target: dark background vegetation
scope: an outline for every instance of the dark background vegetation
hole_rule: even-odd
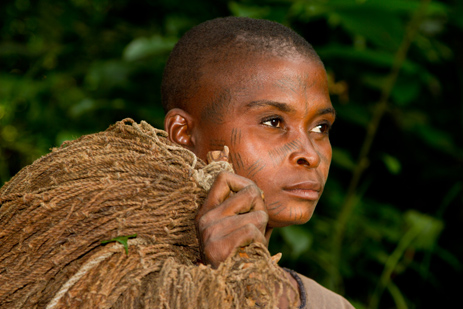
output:
[[[105,129],[111,124],[126,117],[147,121],[157,127],[162,127],[163,112],[160,106],[160,83],[163,67],[170,50],[184,32],[200,22],[220,16],[235,15],[271,19],[290,26],[312,43],[324,62],[329,76],[333,103],[338,112],[338,119],[331,134],[334,156],[327,188],[312,220],[306,225],[286,228],[274,233],[270,247],[272,253],[283,252],[282,263],[343,294],[358,308],[450,308],[462,289],[463,163],[463,1],[375,0],[254,0],[243,1],[207,0],[65,0],[18,0],[0,2],[0,186],[20,169],[64,141]]]

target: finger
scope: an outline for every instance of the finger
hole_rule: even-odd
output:
[[[208,241],[205,245],[205,257],[208,263],[212,265],[215,269],[222,262],[232,254],[234,254],[238,248],[246,246],[252,243],[261,243],[267,246],[267,241],[264,235],[252,224],[247,224],[227,235],[225,238],[217,239],[212,239]]]
[[[251,224],[255,226],[265,238],[265,233],[268,221],[268,214],[264,211],[260,211],[255,211],[245,214],[229,217],[224,218],[220,220],[214,222],[200,231],[204,243],[206,243],[211,239],[220,239],[226,237],[230,234],[244,226]]]
[[[229,153],[229,149],[225,144],[223,150],[221,150],[211,151],[207,153],[207,163],[209,164],[213,162],[217,162],[222,161],[228,162]]]
[[[205,213],[214,208],[228,198],[231,192],[237,192],[241,190],[247,186],[254,183],[252,181],[241,176],[227,172],[221,172],[217,177],[212,186],[204,203],[200,208],[198,212],[200,216]]]
[[[218,206],[205,213],[200,213],[201,217],[198,217],[197,223],[200,230],[204,229],[215,221],[220,220],[226,217],[234,216],[250,212],[251,211],[262,211],[268,213],[260,194],[260,189],[255,185],[249,185],[237,193],[230,197]]]

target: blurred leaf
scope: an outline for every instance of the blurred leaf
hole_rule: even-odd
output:
[[[390,0],[386,1],[382,0],[335,0],[323,1],[301,0],[299,1],[295,1],[291,10],[292,13],[298,15],[305,20],[327,15],[331,12],[347,11],[352,10],[371,10],[380,12],[384,12],[387,14],[395,13],[404,14],[409,14],[417,10],[421,6],[419,1]],[[433,2],[428,5],[427,10],[428,15],[439,16],[446,16],[449,12],[448,6],[442,3]]]
[[[333,163],[339,166],[348,170],[353,170],[355,166],[355,163],[350,154],[346,149],[339,148],[337,147],[333,147],[332,150],[332,157]]]
[[[107,91],[113,88],[124,88],[130,85],[128,77],[132,69],[130,65],[124,62],[116,60],[112,60],[104,62],[95,63],[90,69],[85,77],[85,84],[89,90],[94,90]]]
[[[56,142],[55,146],[60,146],[63,142],[67,141],[71,141],[76,139],[78,138],[83,134],[80,132],[75,132],[63,130],[64,131],[59,132],[56,138]]]
[[[382,157],[382,159],[384,163],[390,172],[395,175],[399,174],[401,170],[401,164],[399,160],[397,158],[387,154],[383,154]]]
[[[452,8],[450,16],[450,20],[451,20],[453,24],[460,28],[460,30],[463,30],[463,20],[461,17],[463,13],[463,3],[460,1],[455,1],[454,5],[455,4]]]
[[[94,100],[87,98],[85,98],[78,103],[72,106],[69,110],[69,115],[72,117],[79,117],[87,112],[91,111],[96,108],[96,105]]]
[[[403,213],[400,211],[391,204],[382,203],[377,201],[366,198],[363,198],[360,202],[358,208],[358,212],[352,220],[353,220],[357,229],[353,230],[355,235],[361,232],[368,238],[382,243],[385,240],[390,243],[397,243],[403,235],[403,230],[401,226],[403,219]]]
[[[184,16],[172,15],[168,15],[167,17],[166,15],[165,27],[167,32],[169,36],[177,37],[180,34],[188,30],[194,26],[195,24],[195,20],[191,18],[188,18]]]
[[[417,236],[412,243],[411,246],[416,249],[430,250],[434,247],[438,237],[443,229],[444,225],[442,221],[427,215],[421,213],[415,210],[408,210],[404,215],[404,219],[410,228],[419,232]]]
[[[391,95],[395,103],[399,106],[405,106],[411,103],[417,98],[420,93],[421,88],[418,80],[413,78],[399,78],[397,82],[392,90]]]
[[[177,39],[173,38],[169,38],[163,37],[159,35],[156,35],[150,38],[145,38],[141,37],[134,40],[124,49],[123,55],[123,59],[127,61],[134,61],[157,56],[164,53],[169,52],[173,48],[177,41]]]
[[[461,259],[448,251],[444,249],[437,246],[436,251],[436,255],[438,256],[447,263],[452,266],[455,270],[460,271],[463,269],[463,265]]]
[[[419,124],[413,129],[418,135],[421,139],[427,143],[435,149],[451,154],[455,154],[454,142],[451,136],[447,132],[437,129],[425,124]]]
[[[347,121],[354,124],[358,125],[362,127],[366,127],[370,120],[370,114],[364,105],[355,104],[355,103],[350,102],[347,104],[341,104],[336,106],[336,113],[338,117]]]
[[[407,303],[405,300],[405,298],[398,287],[397,287],[392,281],[388,283],[387,288],[393,299],[395,304],[395,308],[398,309],[406,309],[408,308]]]
[[[395,51],[399,45],[402,39],[404,25],[398,16],[393,13],[377,7],[368,6],[366,7],[361,5],[346,9],[341,9],[331,12],[339,18],[339,22],[343,27],[354,35],[361,35],[378,46]],[[366,23],[368,26],[364,27]]]
[[[300,226],[287,226],[280,230],[282,236],[286,243],[290,245],[292,249],[292,257],[295,259],[301,254],[309,249],[313,241],[312,236],[307,230]]]
[[[232,1],[233,2],[229,2],[229,8],[233,15],[236,16],[242,17],[259,18],[263,18],[268,15],[270,11],[270,7],[266,6],[252,6],[246,5]]]
[[[322,48],[318,48],[317,51],[321,58],[329,62],[329,59],[336,58],[342,59],[345,61],[355,61],[361,63],[365,63],[385,68],[389,68],[392,66],[394,59],[394,54],[382,51],[377,51],[369,49],[363,50],[357,50],[350,46],[336,45],[333,44]],[[421,70],[420,66],[409,60],[405,60],[402,67],[402,71],[408,74],[415,74],[422,71]]]
[[[420,84],[418,79],[406,77],[400,77],[394,87],[391,93],[392,100],[399,106],[405,106],[409,104],[415,100],[420,93]],[[369,75],[363,75],[362,80],[364,84],[369,86],[380,91],[381,90],[386,80],[386,76],[379,76],[367,74]]]
[[[455,142],[449,132],[435,128],[429,124],[429,115],[419,110],[401,110],[395,117],[405,131],[413,132],[417,136],[424,142],[434,149],[439,151],[445,153],[458,157],[461,155],[461,149],[458,149]]]
[[[3,127],[1,131],[1,136],[5,141],[10,142],[14,142],[16,139],[18,135],[18,131],[14,126],[10,125],[7,125]]]

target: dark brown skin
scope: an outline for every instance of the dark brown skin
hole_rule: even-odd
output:
[[[203,86],[187,105],[196,107],[187,110],[173,109],[168,112],[165,119],[165,127],[171,140],[191,150],[204,161],[209,151],[221,150],[225,144],[230,148],[229,160],[233,165],[236,174],[221,173],[213,185],[205,202],[197,213],[196,221],[204,262],[216,267],[238,248],[254,242],[268,244],[273,228],[306,223],[311,217],[323,190],[328,174],[332,154],[328,131],[335,119],[335,113],[330,101],[325,70],[322,65],[302,57],[280,58],[267,56],[242,59],[223,74],[210,67],[200,82]],[[261,189],[266,197],[263,201]],[[295,286],[296,282],[289,276]]]

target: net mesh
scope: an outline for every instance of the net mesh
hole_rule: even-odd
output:
[[[298,294],[264,246],[257,244],[240,249],[216,269],[201,264],[194,219],[198,207],[203,201],[216,176],[223,170],[232,172],[232,166],[225,162],[216,162],[206,165],[191,152],[168,141],[166,132],[154,128],[145,122],[137,123],[128,118],[109,127],[106,131],[80,137],[76,140],[67,142],[23,169],[0,189],[0,308],[198,308],[219,308],[276,307],[283,292],[290,302],[294,303]],[[117,241],[101,242],[131,235],[127,242],[128,255],[124,244]]]

